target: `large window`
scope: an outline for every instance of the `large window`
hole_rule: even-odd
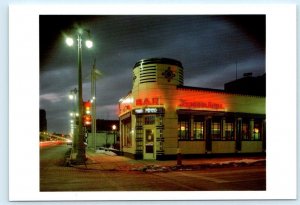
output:
[[[186,116],[182,115],[184,116],[179,116],[178,121],[178,139],[181,140],[190,140],[190,120],[189,116]]]
[[[127,147],[131,147],[132,145],[132,134],[131,129],[132,131],[131,124],[131,119],[127,120],[124,120],[123,123],[123,132],[124,146]]]
[[[242,140],[247,141],[258,141],[262,139],[262,121],[260,120],[248,120],[244,119],[242,125]]]
[[[195,117],[194,120],[194,125],[193,134],[194,136],[193,135],[194,140],[204,140],[204,120],[203,118]]]
[[[252,140],[261,140],[262,126],[262,122],[260,121],[256,121],[254,122],[254,126]]]
[[[232,122],[226,122],[225,125],[225,133],[224,131],[225,136],[223,136],[224,138],[222,139],[227,140],[234,140],[234,123]]]
[[[249,124],[249,121],[243,121],[242,126],[242,140],[250,140]]]
[[[221,140],[221,130],[220,121],[213,121],[211,125],[211,134],[212,140]]]

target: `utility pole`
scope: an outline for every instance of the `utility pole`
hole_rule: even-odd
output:
[[[100,71],[96,69],[96,59],[94,59],[94,63],[91,72],[91,87],[92,105],[92,126],[91,128],[92,136],[94,143],[94,149],[96,152],[96,116],[97,118],[96,111],[96,83],[97,79],[101,74],[101,72]]]

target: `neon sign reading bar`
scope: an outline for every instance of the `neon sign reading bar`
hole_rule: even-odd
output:
[[[135,103],[137,107],[138,106],[142,106],[153,105],[159,105],[159,98],[146,98],[144,99],[136,99]]]

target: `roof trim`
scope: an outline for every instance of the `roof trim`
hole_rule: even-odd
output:
[[[153,64],[166,64],[173,65],[183,68],[182,63],[179,61],[174,59],[168,58],[149,58],[147,59],[143,59],[139,61],[134,65],[133,69],[137,67],[142,65]]]

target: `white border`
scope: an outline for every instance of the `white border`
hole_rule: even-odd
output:
[[[114,199],[127,200],[189,200],[264,199],[296,199],[296,193],[296,7],[292,5],[224,5],[179,4],[175,5],[162,4],[156,5],[136,5],[118,4],[110,5],[100,5],[72,6],[68,5],[46,6],[10,6],[9,11],[9,158],[9,200],[14,201],[51,200],[110,200]],[[39,91],[39,40],[39,33],[38,22],[40,14],[267,14],[267,56],[266,60],[267,72],[267,191],[245,192],[215,192],[211,191],[201,192],[137,192],[95,192],[39,192],[39,157],[38,136],[38,125]]]

